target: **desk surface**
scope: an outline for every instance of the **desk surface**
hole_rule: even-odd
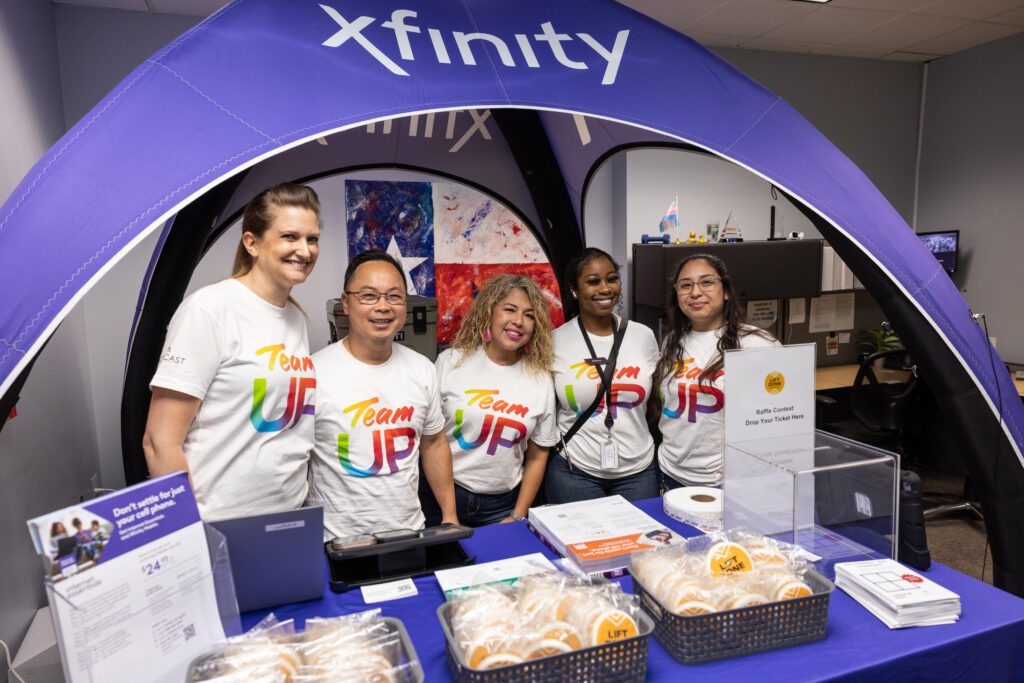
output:
[[[840,365],[816,368],[815,377],[815,387],[816,391],[831,389],[852,387],[859,368],[857,364]],[[899,382],[906,382],[910,376],[910,372],[903,370],[894,370],[883,368],[875,371],[876,376],[879,381],[884,383]]]
[[[856,363],[816,368],[815,377],[815,391],[852,387],[859,367]],[[883,368],[876,371],[876,376],[880,382],[906,382],[910,375],[908,371]],[[1013,379],[1019,396],[1024,398],[1024,379]]]
[[[892,631],[839,589],[832,594],[826,639],[820,642],[723,661],[693,666],[679,665],[650,636],[647,681],[705,680],[709,681],[740,680],[752,676],[760,683],[771,681],[901,680],[928,681],[1007,681],[1024,679],[1024,601],[943,566],[935,565],[925,575],[961,595],[963,615],[957,624]],[[426,673],[426,681],[450,681],[443,638],[435,613],[444,598],[433,576],[416,579],[418,595],[378,605],[385,616],[399,617],[405,623]],[[465,549],[483,562],[537,552],[556,557],[527,528],[524,522],[480,528],[474,537],[464,542]],[[281,619],[294,618],[301,629],[308,617],[340,615],[372,608],[363,602],[359,589],[336,595],[327,589],[323,599],[283,606],[272,610]],[[660,498],[637,503],[653,518],[690,537],[697,531],[664,515]],[[243,614],[243,626],[250,629],[268,611]],[[617,579],[628,593],[633,590],[630,577]]]

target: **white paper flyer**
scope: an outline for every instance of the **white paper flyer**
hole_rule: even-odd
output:
[[[93,500],[30,520],[28,524],[39,555],[46,558],[48,595],[67,680],[71,683],[123,680],[182,681],[189,662],[225,636],[218,612],[208,544],[186,473],[177,473],[152,480]]]

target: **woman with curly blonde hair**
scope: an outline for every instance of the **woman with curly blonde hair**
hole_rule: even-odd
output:
[[[525,519],[544,478],[549,448],[557,442],[554,390],[549,369],[553,360],[552,327],[547,301],[538,285],[528,277],[506,274],[490,279],[477,296],[451,346],[436,361],[445,430],[452,452],[458,517],[461,523],[474,526]],[[430,523],[438,520],[429,496],[424,496],[424,510]]]

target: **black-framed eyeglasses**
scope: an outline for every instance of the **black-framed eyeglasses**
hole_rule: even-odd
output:
[[[346,293],[355,297],[358,302],[364,305],[371,306],[377,304],[382,296],[388,304],[394,306],[402,305],[406,303],[406,295],[402,293],[391,292],[385,293],[372,290],[350,291],[346,291]]]
[[[696,285],[701,291],[712,291],[721,282],[721,278],[713,276],[706,276],[695,281],[687,280],[682,280],[675,283],[675,287],[680,293],[687,294],[691,292]]]

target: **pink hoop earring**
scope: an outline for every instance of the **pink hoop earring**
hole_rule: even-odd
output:
[[[489,343],[492,339],[489,329],[483,333],[483,339],[484,343]]]
[[[523,352],[527,354],[530,352],[530,344],[528,341],[522,348]]]

